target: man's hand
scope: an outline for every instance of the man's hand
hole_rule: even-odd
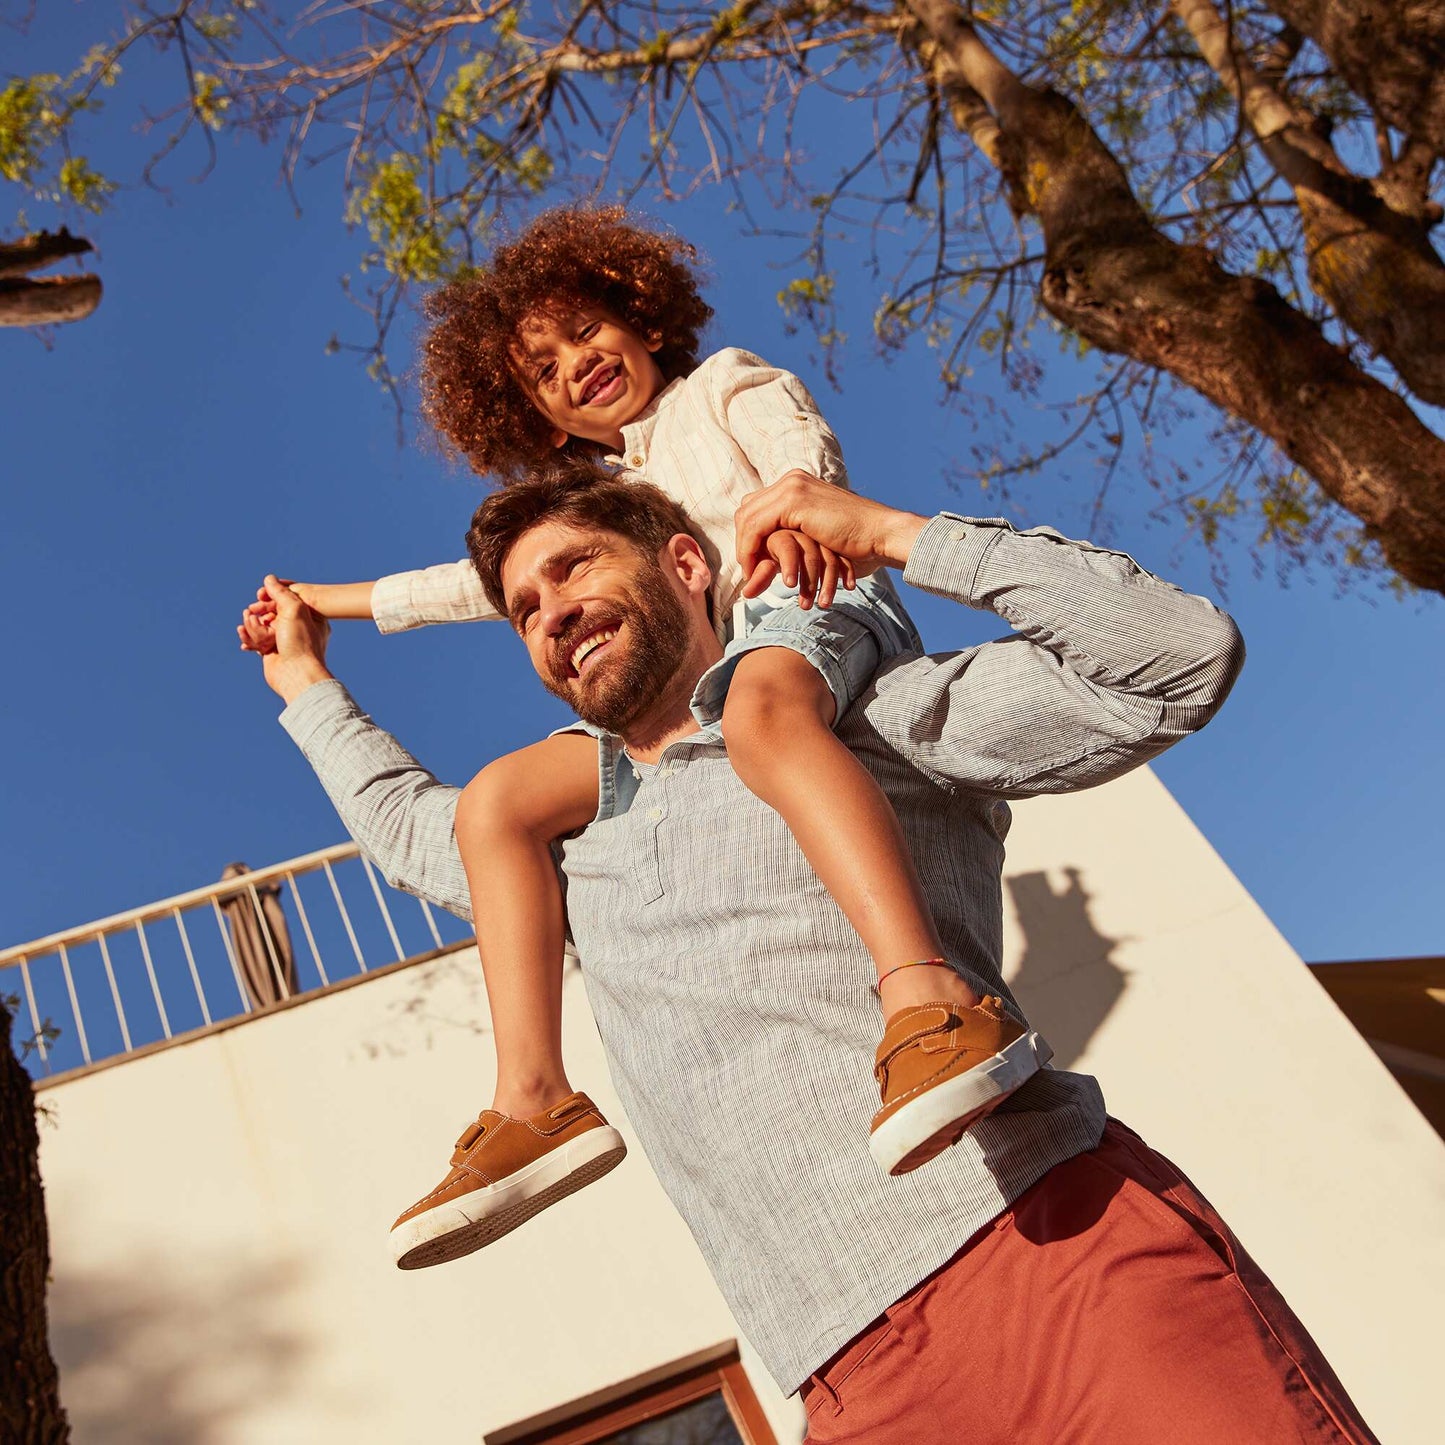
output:
[[[736,546],[739,563],[748,580],[744,595],[756,596],[771,580],[768,538],[779,531],[801,532],[851,565],[857,577],[883,566],[904,567],[915,539],[928,520],[918,515],[894,509],[794,469],[770,486],[747,497],[736,512]]]
[[[244,611],[238,633],[242,649],[262,654],[265,681],[288,705],[310,686],[333,676],[325,666],[325,654],[330,628],[326,619],[306,605],[291,587],[273,575],[267,576],[255,602]]]

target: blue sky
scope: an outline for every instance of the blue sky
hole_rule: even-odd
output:
[[[301,216],[277,181],[275,154],[224,141],[218,170],[203,186],[125,193],[89,232],[99,241],[106,298],[93,319],[58,331],[49,350],[27,333],[0,330],[0,474],[7,506],[0,547],[11,602],[0,750],[11,761],[0,787],[8,850],[0,881],[0,944],[13,943],[210,881],[233,858],[258,866],[340,840],[341,824],[275,719],[278,706],[234,641],[234,620],[265,570],[318,580],[351,580],[453,557],[482,485],[412,440],[399,450],[390,405],[351,358],[323,354],[328,336],[360,325],[336,283],[359,249],[339,222],[340,195],[323,175],[305,193]],[[1248,639],[1249,665],[1224,714],[1157,764],[1164,781],[1295,947],[1310,960],[1436,953],[1442,783],[1439,756],[1445,611],[1438,601],[1339,595],[1329,578],[1283,587],[1235,558],[1226,602]],[[855,487],[919,510],[992,511],[985,499],[952,491],[945,474],[973,440],[969,422],[940,407],[928,352],[884,363],[867,343],[867,310],[852,309],[841,396],[827,390],[805,337],[787,337],[773,296],[788,273],[770,269],[785,253],[749,238],[715,193],[661,214],[706,249],[713,269],[714,342],[748,347],[808,378],[843,441]],[[442,627],[384,640],[365,624],[338,626],[332,664],[366,707],[444,778],[461,783],[492,755],[537,737],[563,715],[537,684],[515,639],[501,626]],[[1110,541],[1185,587],[1217,596],[1202,554],[1147,517],[1148,492],[1124,486]],[[924,597],[915,612],[931,646],[957,646],[990,634],[988,622]],[[1076,496],[1047,476],[1030,487],[1027,519],[1077,533],[1084,510]]]

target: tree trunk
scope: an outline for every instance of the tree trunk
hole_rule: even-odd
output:
[[[1204,249],[1175,243],[1156,229],[1135,200],[1122,167],[1070,101],[1055,92],[1025,86],[987,49],[953,0],[907,0],[931,40],[932,71],[953,105],[955,118],[977,134],[980,102],[997,130],[984,151],[998,164],[1015,210],[1038,218],[1046,246],[1041,302],[1061,322],[1098,347],[1164,370],[1259,430],[1314,477],[1326,495],[1360,519],[1399,575],[1421,587],[1445,592],[1445,446],[1397,395],[1357,367],[1266,281],[1229,274]]]
[[[63,1445],[70,1439],[67,1419],[59,1398],[57,1370],[49,1351],[45,1297],[49,1266],[48,1239],[38,1158],[34,1087],[12,1052],[11,1037],[12,1016],[5,1002],[0,1000],[0,1439],[8,1445]]]
[[[1384,120],[1401,133],[1428,143],[1436,155],[1445,155],[1445,4],[1438,0],[1269,0],[1269,9],[1317,43],[1337,73]]]
[[[0,326],[34,326],[82,320],[96,310],[103,290],[99,278],[93,274],[35,279],[28,274],[66,257],[87,253],[93,249],[90,243],[62,228],[59,232],[34,234],[14,243],[0,244]]]

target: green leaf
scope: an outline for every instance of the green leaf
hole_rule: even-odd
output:
[[[60,194],[84,209],[98,214],[103,209],[107,199],[116,187],[92,168],[85,157],[70,157],[61,165],[58,175]]]

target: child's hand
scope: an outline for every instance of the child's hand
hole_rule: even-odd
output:
[[[276,605],[264,584],[257,592],[257,598],[244,609],[237,630],[241,649],[263,655],[273,654],[276,649],[274,633],[276,621]]]
[[[312,685],[331,676],[325,665],[325,651],[331,625],[323,616],[301,602],[295,591],[269,573],[254,602],[244,611],[238,631],[242,649],[262,654],[265,680],[288,704]]]
[[[743,570],[751,581],[766,563],[769,538],[781,530],[800,531],[851,564],[854,576],[864,576],[881,566],[902,568],[907,562],[914,540],[926,524],[926,518],[887,506],[794,469],[771,485],[747,496],[736,512],[736,554]]]
[[[743,597],[758,597],[779,574],[788,586],[798,586],[799,604],[805,611],[815,604],[822,607],[832,606],[838,585],[851,590],[856,584],[852,564],[802,532],[777,529],[761,542],[765,555],[756,562],[744,586]]]
[[[342,584],[312,584],[277,578],[278,584],[290,590],[312,611],[327,619],[368,618],[372,616],[370,599],[373,582]],[[246,608],[237,630],[242,649],[267,654],[275,651],[275,644],[269,633],[277,618],[275,602],[264,584],[257,592],[257,599]]]

